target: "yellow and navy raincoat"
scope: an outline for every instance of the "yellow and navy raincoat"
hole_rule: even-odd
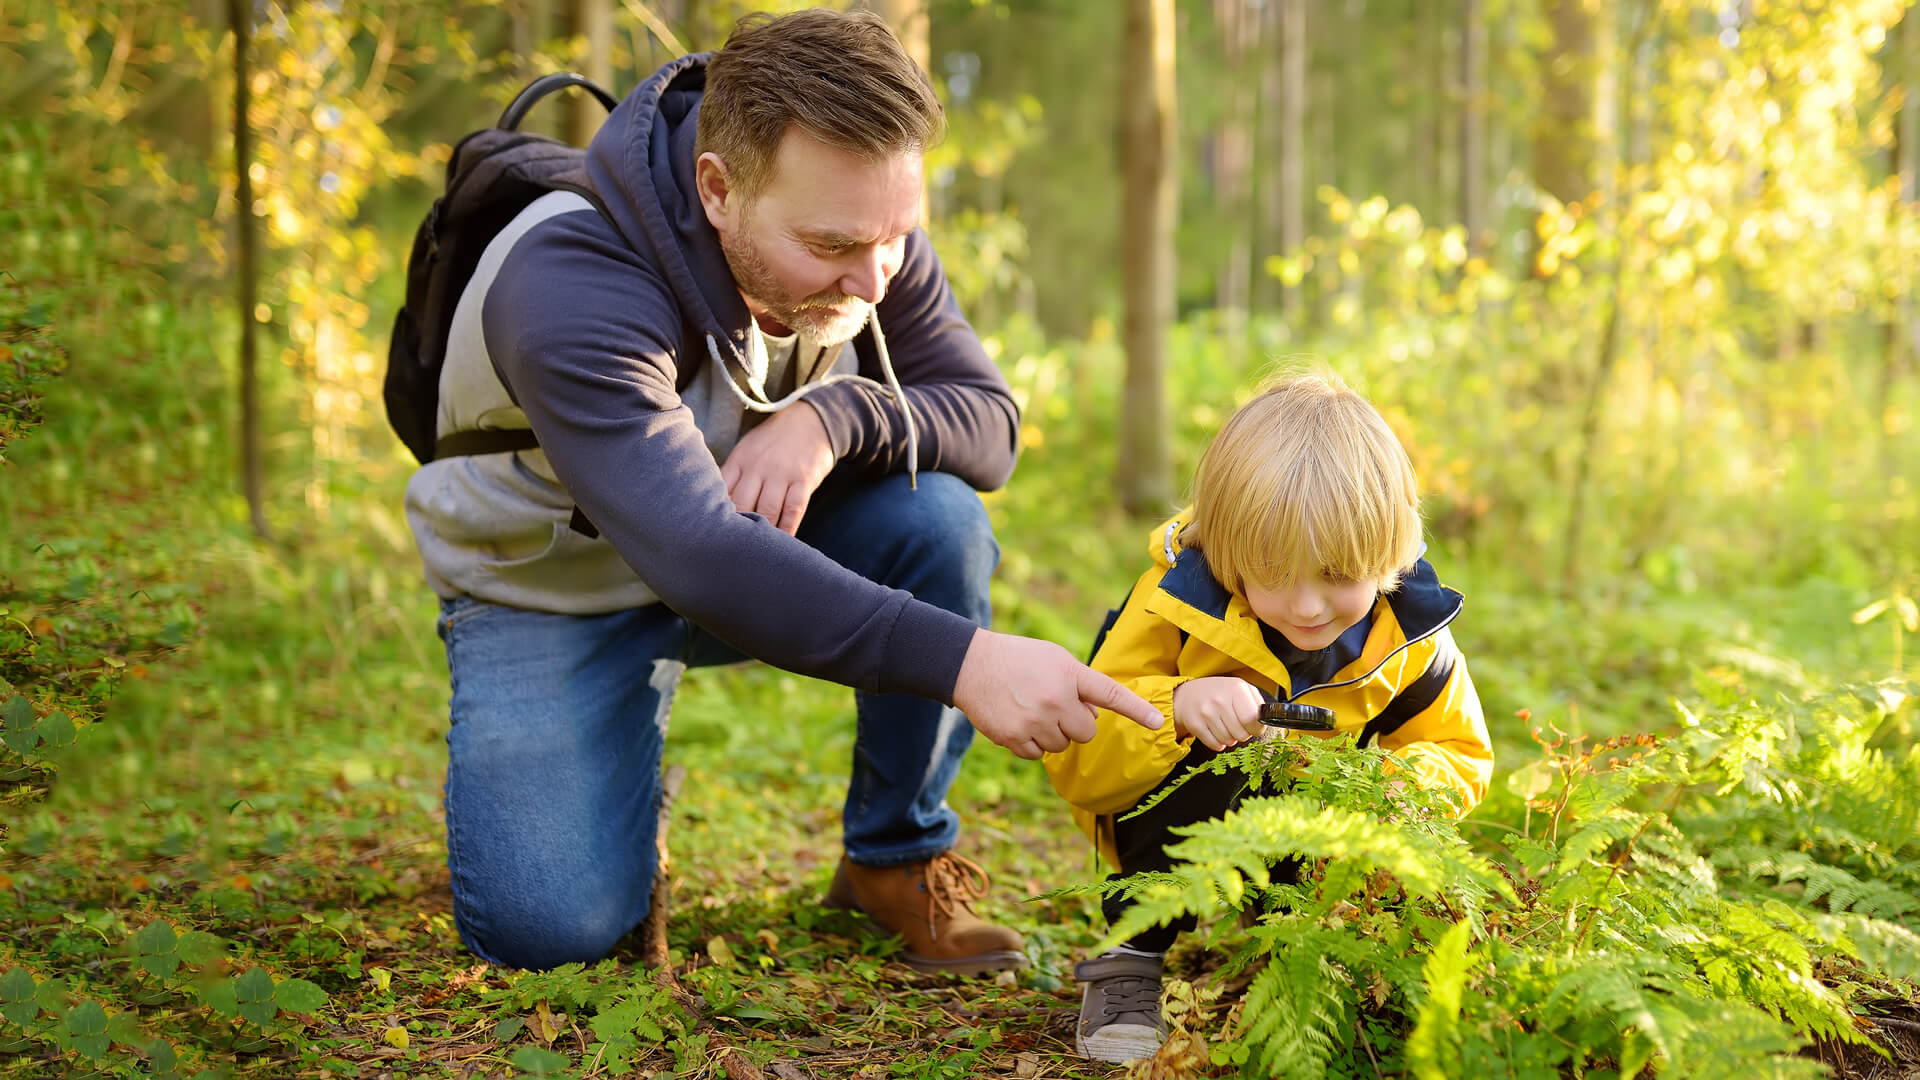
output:
[[[1185,522],[1184,514],[1156,528],[1149,542],[1155,565],[1142,575],[1096,641],[1091,664],[1158,706],[1167,723],[1151,732],[1109,710],[1100,712],[1096,737],[1042,759],[1056,790],[1073,806],[1075,820],[1109,862],[1118,867],[1112,818],[1133,808],[1183,761],[1195,740],[1174,733],[1172,698],[1184,681],[1211,676],[1240,677],[1276,699],[1331,708],[1337,729],[1325,735],[1288,730],[1286,737],[1325,737],[1344,732],[1393,752],[1421,785],[1450,792],[1463,815],[1484,796],[1492,771],[1492,749],[1477,694],[1447,626],[1461,610],[1461,594],[1443,586],[1425,558],[1403,573],[1398,588],[1377,598],[1370,620],[1331,646],[1339,667],[1299,686],[1244,598],[1218,583],[1199,548],[1181,549],[1177,537]]]

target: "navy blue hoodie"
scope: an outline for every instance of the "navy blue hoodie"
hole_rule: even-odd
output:
[[[676,388],[715,351],[733,364],[747,348],[753,322],[694,191],[695,137],[707,55],[670,62],[627,96],[588,147],[588,175],[608,217],[579,202],[497,242],[482,270],[493,277],[475,297],[481,349],[539,440],[542,451],[430,463],[408,489],[408,512],[437,591],[550,610],[607,611],[608,596],[652,596],[743,653],[786,669],[876,692],[913,694],[948,702],[975,624],[857,576],[759,517],[735,510],[695,415]],[[957,306],[926,235],[916,230],[875,314],[917,426],[917,470],[949,472],[984,490],[1003,485],[1015,465],[1018,415],[1006,383]],[[876,382],[845,380],[806,396],[822,417],[841,469],[874,476],[909,469],[905,416]],[[541,555],[494,560],[511,571],[541,560],[602,568],[617,554],[644,588],[623,592],[589,569],[572,596],[564,565],[548,565],[530,593],[505,572],[450,573],[444,552],[460,548],[512,553],[480,523],[523,501],[533,516],[520,532],[551,541]],[[882,381],[869,326],[852,345],[862,375]],[[602,533],[603,541],[562,535],[571,505],[577,505]]]

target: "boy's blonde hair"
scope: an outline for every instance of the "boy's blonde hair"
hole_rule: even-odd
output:
[[[1423,548],[1417,479],[1405,450],[1376,409],[1331,372],[1288,375],[1270,383],[1226,422],[1205,452],[1195,475],[1192,518],[1181,533],[1182,544],[1201,548],[1217,580],[1231,591],[1243,592],[1247,581],[1274,588],[1324,574],[1339,580],[1380,580],[1383,592],[1396,586],[1400,572],[1415,563]]]

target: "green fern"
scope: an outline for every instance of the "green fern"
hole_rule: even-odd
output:
[[[1872,973],[1884,978],[1920,983],[1920,935],[1904,926],[1854,913],[1832,915],[1815,913],[1808,917],[1827,943],[1843,954],[1857,960]]]
[[[1878,919],[1894,919],[1920,909],[1920,900],[1910,893],[1880,881],[1864,881],[1843,869],[1818,862],[1803,852],[1764,850],[1740,868],[1750,878],[1772,877],[1782,885],[1798,882],[1804,885],[1799,901],[1809,905],[1821,904],[1834,913],[1850,912]]]
[[[1463,921],[1445,933],[1435,945],[1423,968],[1427,996],[1418,1009],[1415,1025],[1406,1043],[1407,1064],[1418,1080],[1446,1080],[1453,1075],[1453,1064],[1457,1059],[1457,1048],[1461,1040],[1460,1019],[1464,989],[1470,964],[1468,945],[1471,928]]]
[[[1336,1037],[1347,1029],[1351,1005],[1346,974],[1315,946],[1320,943],[1309,937],[1273,955],[1248,987],[1237,1040],[1253,1049],[1253,1057],[1269,1075],[1316,1080],[1326,1076],[1328,1064],[1345,1040]]]

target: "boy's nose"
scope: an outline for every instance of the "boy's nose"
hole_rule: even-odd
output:
[[[1297,590],[1290,599],[1290,607],[1297,625],[1306,626],[1316,625],[1324,620],[1327,614],[1328,607],[1318,593],[1309,589]]]

